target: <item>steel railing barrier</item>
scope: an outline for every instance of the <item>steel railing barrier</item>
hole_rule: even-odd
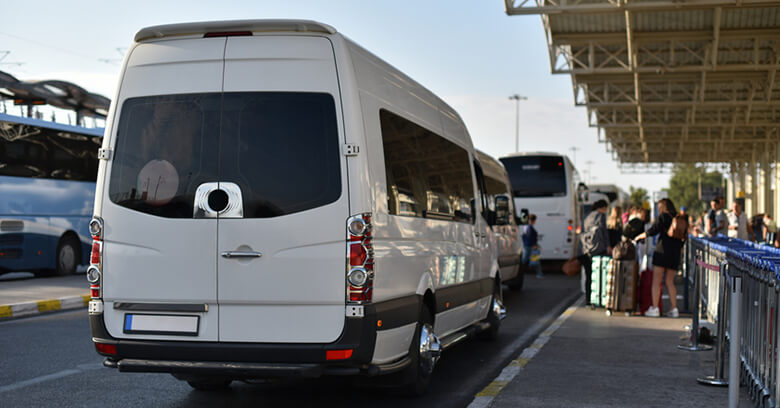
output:
[[[687,243],[686,266],[693,277],[693,311],[691,344],[680,348],[688,350],[698,346],[699,321],[703,316],[717,325],[715,375],[697,379],[700,383],[729,386],[729,407],[738,407],[740,384],[745,384],[748,395],[757,407],[771,407],[780,408],[780,355],[777,341],[780,334],[780,250],[746,241],[719,236],[706,238],[691,237]],[[724,367],[728,360],[728,378]]]
[[[687,287],[693,287],[693,303],[691,312],[693,316],[691,326],[691,334],[689,343],[684,345],[679,345],[678,348],[689,351],[703,351],[712,350],[711,346],[704,344],[699,344],[699,340],[701,312],[700,307],[703,287],[702,283],[705,273],[705,269],[697,261],[702,258],[702,254],[706,247],[702,242],[688,239],[685,247],[686,257],[686,269],[690,272],[686,278],[686,284],[690,279],[694,280],[690,284],[686,286],[685,295],[686,299],[688,298]]]

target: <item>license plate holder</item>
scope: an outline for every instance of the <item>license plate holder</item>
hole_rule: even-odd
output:
[[[194,315],[168,315],[127,313],[124,317],[123,333],[128,334],[150,334],[163,335],[186,336],[198,336],[199,320],[200,316]]]

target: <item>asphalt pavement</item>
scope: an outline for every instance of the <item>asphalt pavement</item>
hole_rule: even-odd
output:
[[[147,406],[163,407],[268,406],[324,407],[358,404],[376,407],[464,407],[526,346],[578,297],[579,280],[551,273],[543,279],[526,276],[526,287],[521,294],[505,288],[505,302],[509,312],[496,341],[469,340],[444,353],[436,368],[427,395],[414,399],[402,398],[375,384],[338,377],[312,380],[290,380],[251,384],[234,382],[229,391],[217,393],[194,391],[185,383],[165,374],[122,373],[101,366],[102,358],[94,352],[85,308],[0,322],[0,344],[4,345],[0,357],[0,407],[114,407]],[[0,291],[10,282],[0,281]],[[76,276],[83,283],[84,276]]]

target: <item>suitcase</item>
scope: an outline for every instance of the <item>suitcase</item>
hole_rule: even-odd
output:
[[[591,305],[595,307],[603,307],[606,296],[605,285],[607,271],[612,257],[606,256],[593,256],[591,266],[591,284],[589,296]]]
[[[622,311],[629,312],[634,310],[636,303],[636,294],[638,274],[638,265],[636,260],[625,260],[613,259],[608,270],[606,282],[606,290],[605,307],[610,311]]]
[[[639,287],[639,312],[644,314],[648,308],[652,305],[652,277],[653,273],[652,269],[647,269],[641,273]],[[659,298],[658,306],[660,314],[663,315],[663,305]],[[664,284],[662,279],[661,286]]]

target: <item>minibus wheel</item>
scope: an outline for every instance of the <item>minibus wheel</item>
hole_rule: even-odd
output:
[[[503,304],[503,298],[500,281],[496,280],[494,284],[493,294],[490,301],[488,314],[485,321],[489,323],[490,327],[482,332],[479,336],[483,339],[492,341],[497,339],[502,317],[502,313],[505,314],[505,310]]]
[[[420,317],[419,321],[417,325],[409,353],[412,361],[409,367],[404,370],[402,390],[405,395],[412,396],[419,396],[424,394],[427,389],[434,367],[440,355],[440,344],[438,339],[433,332],[433,316],[426,305],[422,305]]]
[[[514,291],[522,291],[524,284],[524,277],[525,273],[524,269],[521,264],[517,264],[517,273],[516,277],[506,282],[510,289]]]

